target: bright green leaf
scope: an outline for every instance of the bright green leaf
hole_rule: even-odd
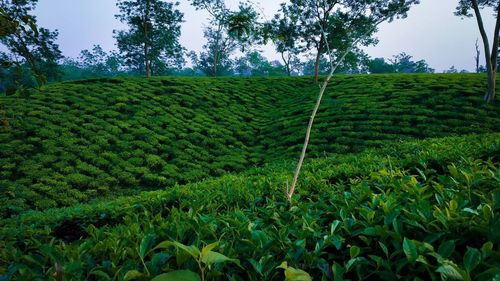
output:
[[[331,225],[331,229],[330,231],[331,235],[333,235],[337,228],[340,224],[341,222],[338,220],[334,220],[336,221],[333,221]]]
[[[144,258],[146,254],[152,247],[155,241],[156,237],[156,235],[154,234],[147,234],[142,240],[139,249],[139,253],[141,258]]]
[[[410,240],[406,238],[404,238],[403,244],[403,248],[404,252],[407,257],[408,260],[412,263],[416,262],[417,258],[418,258],[418,254],[416,245],[413,240]]]
[[[280,266],[276,267],[279,268],[285,269],[285,281],[312,281],[312,279],[310,275],[306,272],[302,270],[298,269],[296,269],[287,265],[287,262],[283,262]]]
[[[201,253],[197,247],[193,245],[189,246],[187,246],[181,243],[174,241],[163,241],[156,246],[155,249],[164,249],[169,247],[170,246],[174,246],[177,248],[182,250],[192,256],[193,258],[198,259]]]
[[[210,244],[203,247],[203,248],[201,252],[201,258],[205,257],[207,253],[214,249],[218,244],[218,242],[215,242]]]
[[[449,264],[446,264],[441,266],[435,271],[440,273],[443,280],[464,280],[464,279],[460,272],[453,266]]]
[[[217,263],[220,263],[228,261],[235,261],[235,259],[233,259],[229,258],[224,255],[217,252],[212,251],[208,251],[202,258],[203,263],[209,265]]]
[[[379,231],[374,227],[368,227],[364,229],[363,234],[370,236],[377,236],[379,235]]]
[[[196,246],[192,245],[191,246],[187,246],[178,242],[174,242],[174,245],[178,248],[179,248],[188,253],[195,258],[198,258],[200,255],[201,254],[199,250]]]
[[[140,278],[144,276],[144,274],[136,270],[131,270],[127,272],[124,277],[124,281],[127,281],[136,279]]]
[[[359,255],[360,251],[361,251],[359,247],[355,246],[352,246],[350,249],[350,256],[351,258],[355,258]]]

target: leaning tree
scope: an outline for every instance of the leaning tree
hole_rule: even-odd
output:
[[[5,52],[2,52],[0,60],[1,67],[8,68],[14,66],[16,75],[20,80],[27,74],[22,72],[25,65],[32,72],[30,73],[36,80],[39,87],[48,80],[55,80],[60,77],[60,73],[58,69],[58,62],[62,57],[59,47],[55,42],[58,35],[58,31],[52,31],[37,26],[36,18],[31,14],[37,5],[37,0],[14,1],[0,1],[0,45],[3,45]],[[15,85],[20,81],[14,81],[13,87],[9,87],[8,92],[12,92],[24,85]]]
[[[319,29],[319,42],[323,41],[325,45],[324,47],[330,60],[330,72],[320,88],[319,95],[310,117],[302,150],[294,175],[291,186],[286,185],[286,195],[289,201],[292,200],[300,172],[306,153],[314,120],[327,86],[337,68],[351,51],[354,48],[361,42],[370,38],[375,31],[378,25],[386,21],[391,21],[396,18],[405,17],[411,6],[419,3],[419,0],[292,0],[289,2],[297,6],[297,11],[319,11],[316,15],[320,18],[325,15],[324,11],[331,15],[324,22],[320,21],[312,21]],[[341,44],[342,48],[329,46],[331,42]],[[345,24],[340,24],[338,20],[345,20]],[[339,34],[331,33],[334,31],[340,32],[340,39]],[[330,38],[335,38],[332,42]]]
[[[463,16],[470,17],[475,16],[479,29],[483,43],[488,81],[488,88],[484,98],[488,102],[494,101],[496,88],[496,75],[498,62],[500,27],[500,1],[496,0],[459,0],[459,2],[455,14],[459,16]],[[496,20],[493,36],[493,40],[491,48],[490,47],[489,39],[486,32],[483,19],[481,12],[483,8],[491,8],[493,9]],[[472,9],[473,13],[470,13]]]

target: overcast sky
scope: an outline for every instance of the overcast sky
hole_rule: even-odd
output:
[[[457,0],[421,0],[421,4],[413,7],[409,14],[408,18],[381,25],[377,34],[380,41],[378,45],[365,49],[370,56],[390,58],[398,53],[405,52],[413,56],[415,60],[425,59],[429,64],[439,72],[454,66],[458,69],[465,69],[471,71],[475,68],[474,62],[475,50],[475,40],[480,37],[475,19],[471,18],[462,19],[453,15]],[[89,49],[95,44],[99,44],[106,50],[115,49],[112,30],[125,28],[114,16],[118,11],[115,5],[116,0],[40,0],[35,12],[40,26],[60,31],[58,42],[62,51],[65,56],[76,58],[82,49]],[[206,23],[207,15],[204,11],[196,11],[189,4],[188,0],[180,0],[179,8],[184,14],[184,21],[182,28],[181,44],[189,50],[199,51],[204,43],[203,32],[203,27]],[[278,9],[282,0],[261,0],[252,2],[264,12],[267,18],[271,18]],[[490,38],[493,31],[494,19],[491,11],[483,11],[483,16]],[[265,55],[272,60],[280,57],[274,53],[272,45],[262,48]],[[230,7],[236,8],[239,0],[225,0]]]

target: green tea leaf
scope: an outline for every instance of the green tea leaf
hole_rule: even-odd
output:
[[[203,263],[209,265],[217,263],[220,263],[228,261],[235,261],[235,259],[228,258],[228,257],[224,255],[217,252],[212,251],[208,251],[202,258]]]
[[[131,270],[127,272],[124,277],[124,281],[127,281],[136,279],[140,278],[144,276],[144,274],[136,270]]]
[[[345,269],[347,272],[350,271],[352,266],[358,262],[358,258],[353,258],[355,259],[350,259],[345,266]]]
[[[333,221],[331,225],[330,233],[332,236],[335,232],[337,228],[340,224],[341,222],[338,220],[334,220],[336,221]]]
[[[378,242],[380,247],[381,247],[386,256],[387,256],[389,255],[388,250],[386,246],[386,245],[381,242]]]
[[[142,240],[139,249],[139,253],[141,258],[144,258],[146,254],[152,247],[155,241],[156,237],[156,235],[154,234],[147,234]]]
[[[201,252],[201,258],[203,259],[207,254],[209,252],[215,248],[218,244],[218,242],[215,242],[208,245],[204,246]]]
[[[174,241],[168,241],[168,240],[160,243],[154,248],[157,249],[164,249],[169,247],[170,246],[174,246],[177,248],[182,250],[190,255],[196,259],[200,256],[201,253],[197,247],[193,245],[189,246],[187,246],[181,243]]]
[[[364,229],[363,234],[370,236],[377,236],[379,235],[379,231],[374,227],[368,227]]]
[[[475,268],[480,264],[481,260],[481,254],[479,250],[474,248],[469,248],[468,246],[468,249],[464,257],[464,264],[466,271],[470,273]]]
[[[300,269],[296,269],[287,265],[287,262],[283,262],[280,266],[276,267],[279,268],[285,269],[285,281],[312,281],[312,279],[310,275],[306,272]]]
[[[340,264],[336,263],[332,266],[332,270],[334,275],[334,280],[339,280],[339,281],[343,280],[344,271],[343,267]]]
[[[464,280],[463,276],[461,274],[457,269],[457,268],[449,264],[446,264],[441,266],[435,271],[440,273],[443,280]]]
[[[449,258],[453,252],[455,248],[455,244],[454,240],[448,240],[440,245],[438,249],[438,254],[445,259]]]
[[[359,247],[355,246],[352,246],[350,249],[350,256],[352,259],[357,257],[359,255],[360,251],[361,251]]]
[[[403,249],[405,254],[407,258],[411,263],[415,263],[418,257],[418,254],[416,245],[413,240],[410,240],[406,238],[404,238],[403,245]]]
[[[490,254],[492,252],[493,248],[493,244],[490,240],[489,242],[484,243],[482,247],[481,248],[481,252],[482,250],[483,254]]]
[[[162,274],[155,277],[150,281],[200,281],[201,279],[199,275],[189,270],[176,270],[178,271],[174,271],[167,273]]]
[[[260,274],[262,274],[262,264],[258,262],[252,258],[253,259],[249,259],[250,264],[251,264],[256,271]]]

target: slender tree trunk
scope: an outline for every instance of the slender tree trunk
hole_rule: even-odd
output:
[[[290,61],[290,56],[288,53],[288,59],[285,58],[284,52],[281,52],[281,56],[283,61],[285,65],[286,71],[288,76],[291,76]]]
[[[476,73],[479,73],[480,71],[480,52],[478,43],[478,39],[476,39],[476,45],[475,43],[476,53],[475,59],[476,67]]]
[[[319,75],[319,71],[321,56],[323,51],[324,39],[324,35],[322,34],[319,41],[317,49],[317,54],[315,62],[315,78],[314,76],[315,83],[318,83]]]
[[[223,45],[224,44],[220,42],[223,41],[221,37],[222,37],[222,33],[223,27],[221,23],[219,23],[217,30],[218,30],[216,39],[215,44],[215,50],[213,60],[213,75],[214,77],[218,76],[218,66],[220,59],[221,52],[223,51],[221,47],[221,45]]]
[[[487,72],[488,88],[484,98],[488,102],[493,101],[495,97],[496,75],[496,62],[492,64],[492,59],[494,56],[496,60],[497,55],[492,56],[490,52],[490,48],[488,38],[485,29],[483,21],[479,8],[477,0],[472,0],[472,7],[474,11],[480,32],[483,42]],[[494,45],[496,44],[498,50],[498,32],[500,28],[500,15],[497,8],[497,18],[495,32]]]
[[[149,57],[149,47],[148,40],[149,42],[148,33],[149,12],[150,8],[150,0],[146,1],[146,9],[144,19],[144,52],[145,66],[145,70],[147,78],[151,78],[151,61]]]
[[[299,160],[294,175],[291,186],[287,185],[285,190],[288,201],[291,202],[295,191],[296,186],[307,150],[308,145],[309,143],[310,135],[314,121],[316,115],[322,100],[323,96],[328,84],[336,70],[345,58],[359,42],[364,36],[361,36],[354,41],[337,61],[335,65],[332,59],[331,50],[329,46],[328,41],[325,40],[327,50],[330,60],[330,73],[324,81],[319,93],[319,95],[312,113],[309,121],[303,146]],[[379,24],[386,20],[382,19],[374,24],[373,28],[364,34],[367,35],[374,31]],[[322,29],[322,34],[327,38],[323,28]]]
[[[500,37],[500,1],[497,8],[497,17],[496,22],[492,47],[491,54],[492,76],[492,80],[493,89],[489,92],[489,96],[486,100],[489,102],[493,102],[495,100],[496,90],[496,79],[498,64],[498,51],[500,40],[499,35]]]
[[[214,77],[218,76],[217,70],[218,72],[218,66],[217,68],[219,61],[219,52],[220,51],[216,50],[214,56],[213,74]]]
[[[144,43],[144,49],[145,63],[145,67],[146,77],[149,78],[151,77],[151,67],[150,60],[148,58],[148,44],[146,43]]]

